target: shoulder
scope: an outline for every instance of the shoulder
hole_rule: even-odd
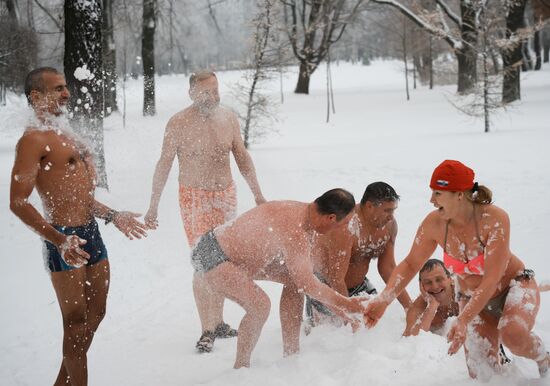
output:
[[[492,204],[481,206],[480,216],[481,218],[481,225],[493,228],[497,228],[503,226],[508,226],[510,222],[509,216],[507,212],[501,208],[496,206]]]
[[[421,224],[425,229],[437,230],[444,226],[446,224],[445,220],[441,218],[440,213],[439,215],[438,210],[433,210],[435,211],[430,212],[424,219]]]
[[[47,140],[49,133],[49,131],[40,130],[33,127],[28,127],[18,141],[17,146],[18,149],[31,148],[47,145]]]
[[[192,107],[189,107],[173,115],[169,120],[166,126],[166,130],[179,128],[181,127],[185,127],[186,123],[192,119],[193,114]]]
[[[238,116],[234,110],[225,106],[220,105],[218,108],[217,114],[219,118],[220,119],[225,122],[229,123],[233,129],[235,129],[240,130],[240,126]]]

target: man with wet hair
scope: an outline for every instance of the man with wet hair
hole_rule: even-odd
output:
[[[444,265],[442,261],[435,259],[429,259],[419,272],[419,285],[421,294],[412,304],[407,313],[406,326],[403,336],[417,336],[420,330],[427,331],[436,332],[440,331],[449,317],[457,316],[459,312],[459,306],[455,299],[454,283],[449,272]]]
[[[10,207],[14,214],[44,239],[44,257],[62,314],[64,331],[63,340],[63,359],[55,385],[87,386],[87,353],[96,330],[105,314],[110,272],[106,249],[101,237],[95,218],[104,219],[106,223],[112,223],[130,239],[144,237],[146,227],[134,218],[140,215],[129,212],[118,212],[99,202],[94,198],[96,175],[91,153],[85,145],[69,128],[63,117],[70,95],[63,75],[53,68],[43,67],[30,72],[25,83],[25,91],[28,101],[34,112],[33,124],[28,126],[17,144],[15,159],[11,176]],[[43,216],[27,201],[34,188],[38,192],[45,212]]]
[[[243,214],[231,223],[218,227],[202,236],[192,252],[192,264],[195,270],[194,280],[209,289],[211,296],[231,299],[244,308],[245,314],[239,326],[235,368],[249,367],[251,355],[270,310],[270,298],[253,280],[265,280],[283,283],[283,288],[280,303],[280,316],[282,331],[284,356],[298,352],[304,293],[332,307],[344,319],[353,322],[354,314],[361,316],[363,298],[349,298],[341,295],[322,283],[314,276],[311,258],[311,248],[316,237],[329,231],[344,233],[355,205],[354,196],[342,189],[334,189],[327,192],[311,203],[288,201],[275,201],[266,203]],[[206,331],[205,338],[213,338],[213,332]]]
[[[377,291],[366,277],[372,260],[377,260],[379,274],[385,282],[395,267],[394,246],[397,233],[397,224],[393,214],[396,209],[399,198],[393,187],[384,182],[374,182],[367,186],[364,193],[360,204],[355,206],[352,218],[346,232],[328,232],[318,238],[313,254],[314,268],[317,277],[344,296],[374,295]],[[338,324],[340,319],[325,305],[308,297],[306,301],[306,314],[308,318],[309,326],[326,321]],[[409,296],[405,290],[399,297],[400,302],[406,310],[412,304]]]
[[[162,193],[175,157],[177,156],[179,167],[179,195],[180,211],[189,246],[193,246],[201,235],[235,217],[237,206],[236,188],[232,176],[230,164],[230,156],[232,152],[240,172],[248,184],[258,205],[266,202],[258,183],[253,162],[243,142],[237,117],[233,112],[219,105],[218,79],[213,71],[201,71],[191,75],[189,94],[193,104],[175,115],[169,120],[165,132],[161,155],[155,170],[149,209],[145,217],[146,223],[154,229],[157,225],[158,207]],[[217,338],[225,338],[235,336],[237,331],[222,321],[223,303],[207,303],[206,299],[210,299],[205,289],[195,285],[193,289],[195,298],[201,318],[202,332],[214,329]],[[196,345],[198,352],[208,352],[210,346],[199,340]],[[204,313],[200,309],[209,310]]]

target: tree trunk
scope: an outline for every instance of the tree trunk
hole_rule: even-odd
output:
[[[473,89],[477,80],[476,49],[478,36],[477,27],[475,5],[473,1],[460,1],[461,16],[462,18],[461,29],[462,47],[456,50],[456,54],[458,62],[458,76],[457,93],[464,94],[470,93]]]
[[[297,84],[294,92],[298,94],[309,94],[309,86],[311,73],[309,71],[307,63],[303,62],[300,65],[299,75]]]
[[[541,44],[541,35],[542,31],[539,30],[535,32],[534,39],[534,46],[535,56],[536,60],[534,69],[536,70],[540,70],[542,65]]]
[[[103,68],[104,100],[104,112],[105,116],[110,115],[112,111],[118,111],[116,96],[117,98],[117,93],[116,89],[117,83],[116,60],[116,50],[114,36],[112,9],[112,4],[114,0],[103,0],[102,41]]]
[[[6,0],[6,5],[8,12],[9,18],[15,25],[17,27],[19,26],[20,16],[18,4],[18,0]]]
[[[533,64],[530,51],[528,38],[522,43],[521,47],[522,55],[522,63],[521,67],[522,71],[526,71],[533,70]]]
[[[142,59],[143,67],[144,93],[143,116],[152,116],[156,114],[155,99],[155,80],[154,39],[156,23],[156,16],[157,0],[143,0],[143,18],[142,41]]]
[[[543,61],[544,63],[548,63],[550,59],[550,31],[547,26],[547,28],[546,29],[542,31],[542,36],[543,56]]]
[[[522,45],[520,41],[516,44],[509,43],[509,46],[502,50],[504,76],[503,81],[502,102],[506,104],[521,99],[520,88],[520,70],[522,59]],[[508,11],[506,19],[506,38],[509,39],[516,34],[517,30],[523,26],[523,17],[525,9],[526,0],[509,0],[508,5]]]
[[[477,75],[476,64],[476,52],[472,49],[465,49],[455,51],[458,63],[458,77],[457,92],[461,94],[466,94],[472,91],[475,85]]]
[[[105,164],[103,128],[103,98],[102,71],[102,37],[101,33],[102,17],[102,7],[101,0],[89,0],[85,2],[66,0],[64,4],[65,35],[64,66],[65,76],[71,95],[70,103],[68,107],[73,114],[72,121],[74,129],[90,142],[95,159],[98,176],[98,186],[108,188]]]

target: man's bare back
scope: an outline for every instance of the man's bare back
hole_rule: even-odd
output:
[[[232,262],[244,268],[251,277],[255,277],[268,266],[276,260],[280,266],[286,265],[288,254],[299,250],[300,256],[292,256],[293,259],[301,259],[304,265],[312,269],[309,257],[310,251],[310,239],[314,237],[308,221],[308,204],[292,201],[271,201],[252,211],[247,212],[231,223],[216,230],[215,234],[227,255],[232,257]]]

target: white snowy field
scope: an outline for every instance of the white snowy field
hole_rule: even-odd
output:
[[[421,219],[431,210],[428,182],[433,168],[444,159],[459,159],[476,170],[477,180],[493,189],[496,204],[506,209],[512,220],[512,250],[535,272],[540,283],[550,278],[547,268],[550,205],[546,196],[550,187],[550,108],[550,66],[546,63],[542,71],[522,74],[522,100],[506,113],[495,117],[491,134],[483,133],[482,123],[460,114],[448,102],[456,87],[420,88],[411,92],[412,100],[406,101],[400,64],[394,62],[376,62],[370,66],[343,64],[332,66],[336,113],[326,125],[326,97],[324,68],[313,75],[310,96],[292,94],[297,72],[294,68],[285,78],[285,102],[278,107],[280,121],[275,125],[278,132],[250,151],[266,198],[310,201],[332,187],[343,187],[353,192],[359,201],[366,185],[379,179],[391,183],[402,197],[396,216],[400,227],[396,249],[398,262],[406,255]],[[278,310],[279,284],[261,283],[272,299],[272,312],[252,357],[252,369],[232,370],[236,340],[218,340],[211,355],[196,355],[194,345],[201,331],[191,289],[192,269],[177,202],[177,177],[175,164],[160,205],[160,227],[145,240],[129,241],[112,226],[99,225],[109,251],[112,273],[107,315],[98,332],[88,356],[90,385],[425,385],[469,385],[479,383],[469,379],[462,351],[452,358],[446,354],[448,346],[444,338],[429,334],[403,339],[404,313],[398,302],[392,305],[377,327],[352,334],[349,328],[320,327],[301,339],[301,354],[283,359]],[[60,364],[62,331],[61,318],[49,278],[43,267],[41,241],[8,210],[9,182],[15,144],[22,131],[28,112],[24,99],[9,95],[8,107],[0,107],[0,271],[0,385],[37,385],[53,383]],[[157,117],[142,118],[142,82],[133,80],[128,87],[128,113],[126,129],[117,113],[105,121],[105,142],[110,191],[97,191],[98,198],[114,208],[145,212],[148,206],[153,169],[158,158],[165,124],[171,115],[189,104],[187,79],[181,76],[157,78]],[[550,379],[539,380],[534,363],[514,356],[506,376],[493,376],[488,385],[548,385]],[[550,347],[550,294],[544,292],[535,329]],[[235,167],[240,213],[254,206],[251,194]],[[232,105],[228,87],[243,74],[235,72],[218,73],[223,104]],[[235,327],[244,313],[238,306],[227,301],[225,319]],[[379,289],[384,285],[374,265],[369,275]],[[413,296],[419,293],[415,280],[407,288]],[[278,97],[278,79],[268,87]]]

